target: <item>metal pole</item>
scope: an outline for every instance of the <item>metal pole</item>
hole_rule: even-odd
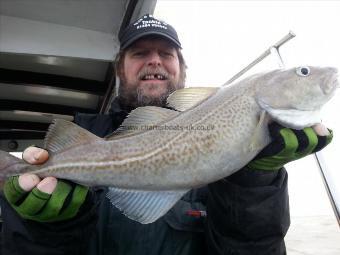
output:
[[[339,226],[340,226],[340,195],[338,189],[337,189],[335,184],[332,182],[330,173],[320,153],[314,153],[321,176],[323,182],[336,218]],[[284,67],[284,63],[279,52],[279,47],[289,40],[295,36],[295,34],[291,32],[283,38],[273,46],[269,49],[271,54],[276,55],[280,68]],[[268,49],[263,55],[267,53]],[[261,61],[263,59],[262,55],[261,57]]]
[[[225,83],[221,86],[225,86],[231,83],[235,80],[241,76],[250,69],[254,66],[260,62],[266,57],[272,53],[274,48],[274,50],[278,56],[280,56],[279,51],[278,51],[280,47],[291,39],[295,37],[295,34],[291,31],[289,31],[289,33],[272,46],[270,47],[265,51],[257,58],[247,66],[244,68]],[[282,60],[281,58],[281,62],[283,63]]]
[[[325,163],[321,153],[319,152],[314,154],[320,171],[321,177],[332,207],[339,226],[340,226],[340,198],[339,189],[337,189],[336,185],[332,180],[330,175],[328,171],[328,168]]]
[[[340,225],[340,195],[335,185],[332,181],[330,176],[329,171],[322,159],[321,154],[317,153],[314,153],[320,173],[327,193],[332,207],[337,220],[339,227]],[[279,52],[279,48],[285,43],[296,36],[291,30],[289,33],[276,43],[265,51],[260,56],[226,82],[223,86],[225,86],[231,83],[261,61],[266,57],[271,54],[275,55],[277,58],[279,67],[282,68],[284,67],[284,63]]]

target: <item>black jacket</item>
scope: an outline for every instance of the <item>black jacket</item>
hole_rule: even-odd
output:
[[[25,254],[53,254],[57,255],[66,254],[100,254],[127,255],[131,254],[166,255],[220,254],[231,255],[281,255],[286,253],[283,239],[289,227],[289,216],[287,182],[287,174],[284,169],[274,172],[257,172],[246,169],[242,169],[230,177],[188,193],[164,216],[152,224],[142,225],[125,217],[105,199],[105,190],[99,189],[91,191],[76,218],[62,223],[44,224],[21,219],[2,197],[1,204],[4,223],[2,225],[2,254],[6,255]],[[119,126],[127,114],[119,108],[115,101],[109,115],[96,115],[80,114],[76,115],[75,122],[79,125],[102,137],[109,134]]]

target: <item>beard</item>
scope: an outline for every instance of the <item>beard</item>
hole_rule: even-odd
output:
[[[132,84],[128,83],[124,74],[120,78],[120,82],[118,98],[120,104],[123,109],[130,111],[138,107],[146,106],[150,106],[167,107],[167,99],[169,95],[178,89],[184,87],[184,81],[178,81],[169,75],[163,70],[154,70],[149,73],[160,73],[164,74],[167,78],[167,82],[161,86],[163,88],[159,88],[160,85],[151,83],[144,82],[143,86],[138,86],[138,84]],[[148,70],[143,70],[138,76],[139,78],[148,73]],[[151,92],[162,89],[162,92],[156,96]]]

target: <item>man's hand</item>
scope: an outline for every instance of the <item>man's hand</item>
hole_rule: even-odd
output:
[[[312,127],[306,128],[302,130],[295,130],[284,127],[274,122],[268,125],[272,141],[269,145],[268,145],[247,165],[249,169],[260,170],[278,170],[283,167],[287,163],[296,160],[321,150],[330,143],[333,137],[333,133],[321,124],[318,124]]]
[[[28,219],[41,222],[52,222],[70,219],[74,217],[78,212],[80,207],[84,202],[88,192],[88,188],[83,186],[60,180],[58,180],[54,177],[47,177],[41,180],[37,175],[31,174],[23,174],[23,175],[11,177],[5,182],[4,193],[6,198],[12,206],[22,218]],[[47,161],[49,156],[47,151],[36,147],[28,147],[23,154],[23,159],[27,162],[34,165],[41,164]]]

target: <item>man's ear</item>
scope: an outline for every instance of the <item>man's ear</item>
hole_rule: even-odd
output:
[[[124,67],[123,61],[122,61],[115,66],[116,68],[116,75],[121,81],[124,76],[124,70],[123,65]]]
[[[116,57],[115,60],[115,64],[114,64],[116,76],[118,76],[120,80],[121,79],[124,77],[124,61],[126,53],[127,52],[119,52]]]
[[[117,66],[116,75],[121,81],[123,76],[124,78],[124,71],[122,65],[118,65],[120,66]]]

